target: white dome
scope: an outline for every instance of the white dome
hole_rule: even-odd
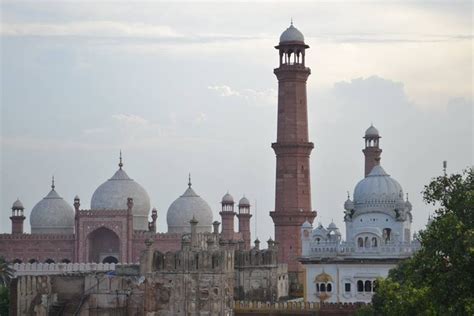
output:
[[[51,190],[46,197],[45,197],[34,206],[31,212],[30,218],[31,232],[33,234],[73,234],[74,232],[75,216],[73,208],[56,192],[53,185]]]
[[[290,42],[297,42],[304,43],[304,37],[302,33],[296,28],[292,25],[294,24],[292,22],[291,25],[281,34],[280,39],[280,44]]]
[[[208,203],[198,195],[194,191],[189,183],[188,189],[177,199],[171,204],[167,212],[168,233],[190,233],[190,221],[193,217],[198,221],[197,228],[197,232],[211,232],[212,228],[213,214],[211,209]]]
[[[239,206],[250,206],[250,203],[248,199],[245,196],[243,197],[239,200]]]
[[[331,222],[328,227],[329,230],[333,230],[338,229],[335,223],[333,222]]]
[[[231,195],[227,192],[223,197],[221,203],[226,204],[232,204],[234,203],[234,199],[233,199],[232,195]]]
[[[379,137],[379,131],[372,125],[366,130],[365,135],[365,137]]]
[[[403,202],[403,191],[401,185],[394,179],[389,176],[380,165],[376,165],[369,174],[369,175],[360,181],[356,186],[354,192],[354,202],[356,210],[364,208],[377,208],[380,210],[385,210],[389,211],[395,209],[399,202]]]
[[[24,209],[22,202],[18,199],[13,203],[12,208],[13,209]]]
[[[344,209],[348,211],[350,211],[354,209],[354,202],[349,198],[345,201],[344,205]]]
[[[124,170],[120,167],[111,178],[99,186],[95,191],[91,200],[91,210],[122,210],[127,209],[127,198],[133,198],[133,206],[132,210],[133,216],[133,226],[134,230],[148,230],[148,217],[151,206],[150,205],[150,199],[146,191],[143,187],[128,176]]]
[[[302,226],[302,228],[312,228],[312,226],[310,222],[306,219]]]

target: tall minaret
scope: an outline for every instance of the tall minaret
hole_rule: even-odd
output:
[[[379,139],[381,138],[377,129],[372,125],[366,130],[364,138],[365,140],[365,149],[362,150],[365,156],[365,178],[370,173],[374,166],[380,164],[380,158],[382,151],[379,147]]]
[[[253,216],[250,213],[250,202],[245,196],[240,199],[238,206],[238,215],[237,213],[239,231],[244,242],[244,250],[250,250],[251,244],[250,222],[250,218]]]
[[[271,145],[276,154],[276,183],[275,210],[270,213],[275,225],[275,240],[278,244],[278,262],[287,263],[291,284],[301,284],[303,267],[297,260],[301,253],[300,230],[306,219],[312,222],[316,215],[312,210],[311,205],[310,167],[309,157],[314,145],[308,139],[307,97],[306,88],[306,82],[311,70],[305,66],[305,49],[310,47],[304,43],[304,35],[290,23],[290,27],[285,30],[280,37],[280,44],[274,48],[279,49],[279,67],[273,70],[279,83],[278,102],[277,141]]]

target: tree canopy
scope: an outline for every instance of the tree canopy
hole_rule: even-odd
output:
[[[386,315],[474,315],[474,171],[472,167],[466,170],[461,174],[446,175],[435,178],[422,191],[424,202],[437,206],[434,217],[424,230],[419,233],[421,248],[413,257],[402,262],[395,268],[390,271],[387,279],[379,281],[379,285],[372,301],[372,306],[361,310],[359,314]]]

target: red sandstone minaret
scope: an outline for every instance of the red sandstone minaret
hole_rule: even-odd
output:
[[[365,178],[370,173],[373,167],[380,164],[380,158],[382,151],[379,147],[379,139],[381,138],[377,129],[372,125],[366,130],[364,138],[365,140],[365,149],[362,150],[365,156]]]
[[[250,219],[252,216],[250,213],[250,204],[248,199],[245,196],[240,199],[238,206],[238,215],[237,215],[239,223],[239,231],[241,235],[244,242],[244,250],[250,250],[251,244],[250,223]]]
[[[279,52],[279,67],[273,70],[279,82],[278,98],[277,142],[271,145],[276,154],[276,183],[275,210],[270,213],[275,225],[275,240],[278,244],[278,256],[279,262],[288,263],[289,278],[292,284],[300,284],[303,278],[301,264],[296,260],[301,254],[300,230],[303,223],[307,218],[311,223],[316,215],[311,206],[310,166],[309,157],[314,145],[308,139],[307,98],[306,87],[306,82],[311,70],[305,66],[305,49],[310,47],[304,43],[304,35],[291,24],[289,28],[282,33],[279,45],[275,47]]]
[[[221,215],[222,225],[222,239],[226,241],[233,240],[234,238],[234,218],[236,214],[234,211],[234,201],[232,196],[227,192],[223,197],[221,202],[222,210],[219,214]]]
[[[12,234],[23,234],[23,224],[25,219],[24,212],[24,208],[22,202],[18,199],[13,203],[12,208],[12,215],[10,218],[12,222]]]

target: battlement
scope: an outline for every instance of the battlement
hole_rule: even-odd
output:
[[[41,240],[74,240],[76,235],[72,234],[29,234],[23,233],[25,234],[0,234],[0,240],[36,240],[34,241]]]
[[[114,271],[119,264],[110,263],[27,263],[23,263],[19,264],[17,263],[9,266],[14,270],[15,276],[32,275],[48,275],[63,274],[77,272],[95,272],[102,271],[100,272]]]

